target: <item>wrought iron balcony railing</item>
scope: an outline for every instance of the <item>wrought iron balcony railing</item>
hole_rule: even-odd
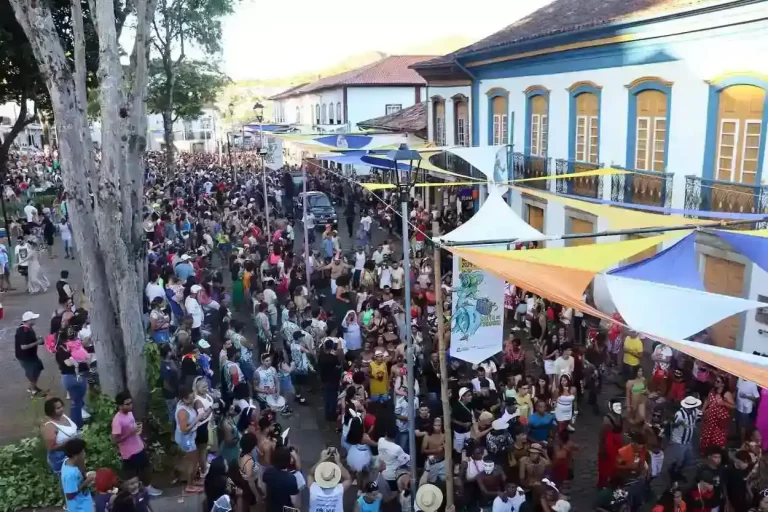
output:
[[[464,160],[451,153],[443,151],[429,158],[431,164],[438,167],[464,176],[477,178],[480,177],[484,177],[484,175],[480,173]]]
[[[527,155],[520,153],[514,153],[512,158],[513,172],[513,180],[543,177],[549,176],[551,172],[551,158]],[[518,185],[543,190],[548,190],[549,180],[538,180],[536,181],[522,182]]]
[[[685,202],[685,210],[699,210],[736,213],[768,213],[768,186],[762,185],[753,185],[735,182],[707,179],[692,175],[686,177]]]
[[[670,208],[672,200],[672,190],[674,173],[639,170],[631,170],[633,174],[615,175],[611,176],[611,201]]]
[[[556,192],[563,194],[567,194],[593,198],[602,198],[603,186],[602,176],[591,176],[586,177],[556,180]],[[557,176],[563,176],[576,173],[599,169],[601,165],[583,162],[579,162],[563,159],[557,159],[555,162],[555,172]]]

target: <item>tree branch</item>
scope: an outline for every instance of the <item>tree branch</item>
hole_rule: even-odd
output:
[[[129,14],[134,10],[133,0],[126,0],[125,6],[119,13],[116,19],[116,28],[118,39],[120,38],[125,22]]]
[[[20,111],[11,129],[4,138],[0,147],[0,155],[4,156],[8,154],[11,144],[15,139],[25,128],[35,120],[35,117],[27,118],[27,102],[28,98],[25,90],[20,99]],[[0,161],[4,161],[4,158],[0,158]],[[5,172],[4,167],[1,171]]]
[[[164,48],[167,43],[162,39],[164,38],[160,35],[160,31],[153,16],[152,22],[154,30],[155,35],[153,39],[153,43],[158,51],[158,52],[163,53],[163,51],[157,44],[154,40],[157,39],[161,43]],[[166,35],[166,41],[167,39],[167,33]]]
[[[73,21],[74,72],[74,78],[78,108],[84,112],[87,110],[87,99],[86,80],[87,70],[86,65],[85,36],[82,7],[80,0],[71,0],[71,9]]]

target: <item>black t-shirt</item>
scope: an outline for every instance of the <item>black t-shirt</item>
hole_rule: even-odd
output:
[[[33,360],[38,359],[37,352],[37,345],[31,348],[23,349],[20,347],[23,345],[27,345],[36,342],[37,337],[33,329],[22,324],[17,330],[15,336],[15,355],[18,360]]]
[[[270,512],[283,512],[283,507],[293,507],[291,496],[297,495],[299,491],[296,479],[294,475],[286,471],[279,470],[273,467],[269,467],[264,473],[263,480],[267,490],[267,510]]]
[[[451,404],[452,416],[453,420],[464,423],[472,423],[472,415],[468,404],[464,404],[457,400]],[[469,431],[469,429],[462,426],[457,425],[453,422],[452,427],[454,432],[461,433],[465,433]]]
[[[750,467],[743,470],[738,469],[731,465],[726,468],[724,472],[724,486],[730,502],[735,510],[748,510],[750,505],[748,497],[746,478],[749,473]]]
[[[64,362],[68,359],[72,357],[70,352],[63,341],[59,345],[56,351],[55,358],[62,375],[75,374],[75,366],[69,366]],[[78,363],[78,371],[83,374],[88,373],[89,367],[87,363]]]
[[[437,368],[435,368],[430,361],[425,366],[424,370],[424,374],[426,385],[427,392],[431,393],[435,393],[439,394],[441,390],[441,385],[439,375],[439,364]]]
[[[334,353],[322,352],[318,357],[318,371],[321,381],[325,385],[338,385],[341,375],[341,365],[339,359]]]

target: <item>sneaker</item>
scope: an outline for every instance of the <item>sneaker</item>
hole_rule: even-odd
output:
[[[161,496],[164,493],[160,490],[155,488],[151,485],[150,485],[146,487],[146,490],[149,495],[153,497]]]
[[[91,416],[85,408],[82,408],[81,412],[82,416],[82,419],[85,420],[89,419]]]

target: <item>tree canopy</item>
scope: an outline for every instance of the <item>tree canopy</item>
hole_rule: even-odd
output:
[[[182,61],[176,68],[172,102],[167,100],[168,78],[163,69],[163,62],[159,59],[155,59],[150,64],[150,72],[148,95],[148,110],[153,113],[161,114],[171,110],[174,114],[173,122],[179,119],[192,119],[201,115],[203,107],[214,103],[220,90],[229,83],[229,79],[221,72],[216,65],[201,61]]]

